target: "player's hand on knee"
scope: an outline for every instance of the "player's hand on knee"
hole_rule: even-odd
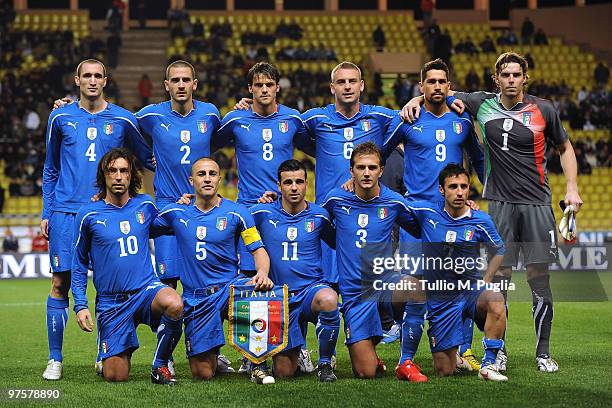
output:
[[[233,109],[236,110],[249,110],[253,102],[253,100],[249,98],[242,98],[241,100],[234,105]]]
[[[258,200],[259,204],[260,203],[266,204],[274,202],[277,199],[278,195],[276,192],[270,191],[266,191]]]
[[[71,98],[65,97],[60,99],[55,100],[53,106],[53,110],[60,108],[64,106],[73,102],[73,101]]]
[[[478,204],[475,201],[471,200],[466,200],[466,205],[472,210],[476,211],[480,210],[480,208]]]
[[[83,331],[88,332],[92,332],[93,330],[93,321],[89,310],[87,309],[81,309],[76,315],[76,319],[79,326]]]
[[[249,284],[254,284],[255,286],[254,290],[259,290],[263,291],[272,289],[274,285],[273,281],[269,278],[267,274],[262,272],[258,272],[249,282]]]
[[[41,219],[40,226],[41,232],[44,238],[48,240],[48,219],[43,219],[42,221]]]
[[[352,192],[354,191],[354,182],[352,178],[351,178],[341,185],[341,188],[345,190],[345,191]]]
[[[465,110],[465,104],[459,99],[455,99],[452,103],[450,107],[450,108],[458,114],[461,115]]]
[[[184,193],[177,201],[177,204],[188,205],[190,204],[195,195],[193,194]]]
[[[402,120],[406,122],[413,123],[419,117],[421,106],[424,100],[424,96],[413,97],[408,103],[406,103],[400,112],[400,116]]]

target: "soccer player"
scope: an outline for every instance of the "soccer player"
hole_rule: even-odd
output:
[[[427,297],[428,334],[436,373],[441,376],[453,375],[457,367],[457,349],[463,342],[462,329],[466,318],[473,319],[479,328],[484,331],[483,345],[485,353],[478,375],[482,379],[494,381],[506,381],[507,377],[499,373],[495,363],[497,353],[503,346],[503,335],[506,323],[504,299],[501,293],[485,286],[485,282],[491,282],[502,261],[505,248],[490,216],[484,212],[472,210],[466,203],[470,191],[469,173],[460,165],[452,163],[445,166],[439,175],[439,191],[445,199],[441,202],[413,201],[409,205],[419,223],[423,242],[424,273]],[[491,259],[481,282],[478,268],[484,265],[484,259],[480,258],[479,243],[486,243]]]
[[[50,355],[43,377],[48,380],[59,380],[62,376],[62,346],[68,306],[68,294],[70,287],[70,273],[73,245],[73,227],[76,214],[81,206],[90,202],[90,198],[95,194],[95,183],[97,167],[101,157],[112,148],[126,146],[133,150],[143,164],[150,166],[151,150],[140,133],[134,115],[122,108],[105,101],[103,91],[106,81],[106,69],[100,61],[89,59],[81,62],[76,69],[75,83],[79,88],[80,96],[79,101],[53,111],[49,117],[46,141],[46,157],[43,172],[43,206],[41,228],[43,235],[50,240],[49,252],[53,277],[51,291],[47,301],[47,330]]]
[[[255,290],[268,290],[274,285],[268,277],[270,261],[251,215],[246,207],[221,197],[217,193],[221,176],[218,164],[210,158],[200,158],[193,163],[190,179],[195,196],[195,204],[190,206],[172,204],[162,210],[154,223],[155,228],[166,233],[172,232],[176,236],[183,266],[180,272],[180,278],[183,288],[185,335],[186,346],[193,378],[199,380],[209,380],[215,375],[219,350],[224,344],[223,319],[227,314],[230,284],[255,284]],[[254,257],[256,272],[251,279],[238,274],[237,242],[241,238]],[[263,384],[274,383],[274,379],[262,365],[253,367],[251,377],[252,381]]]
[[[446,103],[447,92],[450,88],[449,69],[442,60],[437,59],[422,66],[420,88],[424,95],[424,105],[425,111],[414,124],[403,123],[400,117],[396,116],[391,125],[394,130],[386,139],[384,148],[387,155],[393,151],[399,143],[403,143],[405,155],[410,159],[404,161],[404,182],[407,192],[405,196],[408,201],[422,200],[434,202],[441,200],[436,176],[448,163],[462,163],[465,149],[480,179],[484,182],[484,157],[470,118],[466,113],[459,115],[449,109]],[[417,350],[423,331],[425,304],[412,303],[407,310],[408,315],[407,326],[402,328],[402,334],[410,345],[406,358],[412,360]],[[469,364],[469,369],[478,370],[480,366],[471,349],[473,329],[470,319],[466,319],[464,331],[465,342],[459,348],[459,354],[464,358],[457,361]],[[400,229],[400,252],[412,256],[419,256],[422,250],[419,239],[413,238],[406,230]],[[423,271],[419,269],[412,272],[415,277],[422,276]]]
[[[548,265],[557,259],[557,244],[554,215],[551,206],[552,195],[546,175],[546,162],[545,151],[548,143],[554,144],[560,151],[561,163],[566,180],[565,205],[573,205],[578,212],[583,202],[578,192],[576,159],[572,145],[558,115],[551,102],[525,93],[524,88],[528,81],[527,62],[520,54],[507,52],[500,55],[495,64],[495,82],[500,90],[498,94],[483,92],[466,93],[449,91],[449,95],[462,100],[469,113],[477,119],[483,131],[487,168],[483,197],[489,201],[489,211],[508,249],[495,280],[504,288],[508,287],[513,267],[517,265],[521,251],[527,271],[527,279],[532,292],[533,314],[536,333],[536,365],[541,372],[558,372],[558,363],[551,358],[549,344],[553,315],[553,299],[549,281]],[[403,109],[402,116],[411,121],[418,112],[420,99],[415,97]],[[506,369],[507,355],[503,352],[498,354],[498,362],[502,372]]]
[[[275,66],[266,62],[261,62],[254,65],[247,74],[248,89],[253,98],[252,110],[233,110],[223,117],[221,126],[212,141],[212,150],[226,146],[234,146],[238,171],[238,202],[248,207],[255,205],[262,194],[267,191],[276,189],[276,171],[281,163],[292,158],[294,146],[304,150],[308,137],[298,111],[277,103],[276,98],[279,88],[280,73]],[[242,271],[252,271],[254,267],[252,258],[241,243],[240,256],[241,254],[240,266]]]
[[[334,229],[326,210],[315,204],[306,201],[307,177],[306,169],[302,163],[296,160],[287,160],[278,167],[278,184],[282,197],[271,204],[258,204],[250,209],[270,257],[271,263],[270,276],[277,285],[287,284],[291,298],[289,299],[290,315],[288,344],[284,351],[273,357],[275,375],[279,377],[293,377],[298,367],[298,361],[301,348],[305,345],[305,334],[302,328],[310,322],[316,324],[316,331],[319,347],[319,362],[317,368],[317,376],[321,382],[332,382],[336,380],[331,361],[336,345],[340,324],[337,293],[324,282],[321,266],[321,240],[325,240],[331,247],[335,246],[335,238]]]
[[[193,187],[188,183],[192,164],[198,158],[210,156],[210,143],[212,135],[220,127],[220,115],[218,109],[212,104],[193,99],[193,92],[197,89],[198,83],[194,67],[188,62],[180,60],[167,65],[164,86],[170,96],[170,100],[157,104],[148,105],[135,114],[144,133],[152,138],[156,164],[154,184],[157,207],[162,208],[175,202],[184,194],[192,191]],[[176,288],[180,267],[179,253],[174,237],[162,236],[155,240],[156,271],[162,282]]]
[[[93,332],[93,324],[86,293],[88,268],[91,264],[96,292],[96,312],[98,328],[99,355],[103,362],[103,375],[106,381],[126,381],[129,375],[131,355],[139,346],[135,328],[142,323],[147,324],[159,336],[151,374],[152,383],[172,385],[176,382],[167,367],[167,361],[181,335],[181,319],[183,304],[175,290],[161,283],[154,274],[149,249],[149,229],[157,214],[157,209],[148,195],[137,194],[141,184],[141,177],[138,172],[133,155],[126,149],[112,149],[102,157],[97,169],[96,182],[99,189],[99,201],[82,206],[77,215],[74,227],[77,238],[72,261],[72,291],[77,322],[82,331]]]
[[[379,296],[372,295],[372,289],[379,290],[371,280],[373,257],[393,257],[391,238],[392,226],[396,222],[403,228],[407,228],[417,234],[415,221],[402,196],[379,184],[379,178],[383,171],[381,152],[373,142],[366,142],[355,147],[351,155],[350,170],[355,184],[354,192],[348,192],[338,187],[330,192],[323,206],[335,220],[339,278],[339,287],[343,302],[342,309],[345,325],[346,343],[348,347],[354,374],[359,378],[373,378],[380,372],[385,370],[384,365],[377,355],[375,349],[383,334],[378,309],[379,305],[399,321],[405,320],[400,316],[405,315],[406,302],[425,302],[422,293],[411,294],[404,278],[400,280],[400,288],[379,292]],[[421,373],[419,368],[408,359],[396,367],[397,379],[418,382],[427,382],[427,377]],[[406,343],[402,341],[402,356],[406,353]],[[390,278],[397,278],[396,273]]]

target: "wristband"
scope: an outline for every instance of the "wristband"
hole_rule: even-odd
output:
[[[449,107],[450,107],[457,98],[454,96],[447,96],[446,98],[446,102]]]

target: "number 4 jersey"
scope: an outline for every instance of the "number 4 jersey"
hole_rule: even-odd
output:
[[[485,147],[485,183],[483,194],[484,199],[521,204],[551,205],[551,193],[546,174],[546,161],[545,154],[548,141],[557,146],[563,144],[568,138],[560,119],[551,102],[531,95],[525,95],[522,101],[508,110],[500,103],[500,95],[486,92],[464,93],[458,92],[454,95],[464,102],[469,113],[477,119],[483,135]]]

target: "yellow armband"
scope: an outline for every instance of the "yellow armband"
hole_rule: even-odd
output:
[[[246,246],[247,246],[257,241],[260,241],[261,239],[260,235],[257,229],[254,226],[247,229],[241,233],[241,236]]]

